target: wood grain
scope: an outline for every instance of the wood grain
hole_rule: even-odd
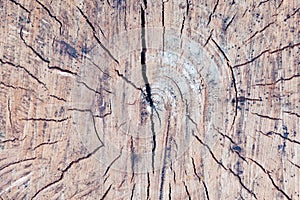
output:
[[[0,0],[0,73],[0,199],[300,199],[299,174],[300,132],[299,120],[300,112],[300,2],[296,0],[235,1],[211,0],[187,1],[89,1]]]

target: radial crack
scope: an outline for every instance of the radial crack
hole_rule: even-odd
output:
[[[57,66],[48,66],[49,69],[54,69],[64,73],[67,73],[71,75],[75,75],[76,77],[77,73],[75,72],[73,72],[67,69],[64,69]]]
[[[299,118],[300,118],[300,114],[290,111],[283,111],[281,112],[286,113],[290,115],[294,115]]]
[[[260,54],[245,62],[240,64],[238,64],[234,66],[233,67],[233,68],[237,68],[251,63],[253,62],[260,57],[266,53],[267,53],[271,50],[269,49],[265,49],[267,50],[262,51]]]
[[[228,28],[232,23],[236,16],[236,14],[234,14],[234,15],[228,23],[225,28],[225,32],[226,32]]]
[[[194,173],[197,178],[198,178],[199,183],[200,183],[202,179],[201,178],[197,173],[196,168],[194,161],[194,159],[195,158],[191,157],[193,168]]]
[[[299,12],[300,8],[299,6],[296,10],[295,8],[295,10],[292,14],[288,14],[286,18],[283,20],[286,21]]]
[[[189,200],[191,200],[191,197],[187,186],[184,181],[183,182],[185,189],[186,192]]]
[[[22,87],[11,85],[5,83],[0,81],[0,85],[3,85],[5,87],[15,89],[19,89],[27,91],[34,92],[34,90],[29,89]]]
[[[61,172],[62,172],[59,178],[53,181],[39,189],[32,197],[31,199],[35,199],[39,193],[40,193],[51,186],[59,182],[63,179],[66,172],[75,164],[90,157],[95,153],[102,147],[104,146],[102,145],[98,147],[93,151],[85,156],[81,157],[76,160],[70,162]]]
[[[213,127],[223,138],[227,138],[232,144],[237,145],[237,143],[230,137],[226,134],[223,133],[217,128],[213,125]]]
[[[171,161],[170,169],[173,173],[173,180],[176,185],[176,175],[175,171],[172,166],[172,162]]]
[[[30,11],[23,6],[23,5],[19,3],[14,0],[8,0],[14,3],[16,5],[23,9],[25,12],[30,13]]]
[[[12,166],[16,165],[23,162],[31,161],[36,159],[36,157],[31,157],[33,158],[29,158],[20,160],[10,163],[7,164],[0,167],[0,171],[1,171],[6,168]]]
[[[161,172],[160,187],[160,191],[159,198],[160,200],[163,199],[163,191],[165,179],[166,163],[166,159],[168,156],[170,152],[168,145],[169,137],[170,121],[170,114],[169,112],[168,119],[167,128],[166,133],[164,149],[163,160],[163,164]]]
[[[244,189],[249,193],[252,195],[253,195],[254,198],[257,199],[256,194],[252,191],[246,187],[242,181],[241,177],[237,174],[230,168],[228,168],[231,173],[238,178],[239,182]]]
[[[284,191],[280,188],[278,188],[280,187],[276,185],[271,175],[269,174],[271,173],[267,173],[269,178],[271,181],[274,187],[286,197],[287,199],[292,200],[292,198],[288,196],[285,192],[286,191]]]
[[[234,87],[235,99],[235,105],[234,116],[231,126],[230,130],[232,130],[235,123],[237,117],[238,103],[238,94],[236,81],[235,76],[233,71],[233,67],[228,63],[230,62],[227,62],[227,65],[230,70],[232,79],[233,87]]]
[[[215,161],[216,163],[220,165],[223,169],[228,170],[223,164],[222,162],[217,159],[212,151],[209,146],[202,141],[198,136],[194,134],[194,131],[192,131],[192,135],[196,138],[196,140],[204,146],[208,150],[212,157]]]
[[[132,200],[134,196],[134,192],[136,184],[134,184],[132,190],[131,191],[131,195],[130,200]]]
[[[48,89],[46,85],[46,84],[41,81],[28,70],[24,67],[19,65],[17,65],[13,63],[8,61],[3,61],[1,58],[0,61],[2,64],[6,64],[12,66],[16,68],[20,68],[24,71],[31,77],[40,84],[42,85],[47,89]]]
[[[266,0],[259,2],[258,7],[265,3],[269,2],[271,0]]]
[[[272,21],[274,22],[271,22],[265,26],[265,27],[258,31],[257,31],[244,42],[245,43],[254,38],[257,34],[261,33],[267,29],[269,27],[277,21]]]
[[[272,120],[283,120],[281,118],[266,116],[268,115],[263,115],[258,113],[252,112],[251,113],[259,117]]]
[[[168,197],[169,195],[169,200],[173,199],[171,198],[172,194],[172,190],[170,182],[169,185],[169,193]]]
[[[210,200],[209,196],[208,189],[204,181],[202,179],[202,181],[205,191],[206,196],[208,200]]]
[[[147,183],[148,181],[147,188],[147,198],[145,199],[149,200],[150,198],[150,176],[148,171],[147,173]]]
[[[120,150],[120,154],[110,163],[105,172],[103,175],[103,177],[107,174],[112,165],[121,157],[122,153],[123,146]]]
[[[55,95],[49,95],[49,96],[54,98],[60,101],[62,101],[66,102],[66,99],[59,97]]]
[[[296,43],[294,44],[290,43],[290,44],[281,48],[273,50],[269,49],[267,49],[263,51],[259,54],[251,59],[243,63],[235,65],[234,67],[233,65],[233,68],[237,68],[251,63],[253,62],[260,57],[266,53],[272,54],[277,53],[284,50],[289,48],[293,48],[300,45],[300,43]]]
[[[180,34],[180,38],[182,36],[185,24],[185,21],[189,14],[190,5],[189,0],[186,0],[186,11],[184,15],[183,14],[183,18]]]
[[[67,73],[71,75],[77,75],[77,73],[75,72],[73,72],[67,69],[63,69],[57,66],[50,66],[50,62],[49,59],[44,57],[34,49],[31,45],[27,44],[27,43],[24,38],[23,35],[23,27],[22,25],[20,32],[20,37],[23,42],[25,45],[27,47],[35,54],[44,62],[48,64],[47,65],[48,69],[54,69],[62,72]]]
[[[281,6],[284,0],[281,0],[281,1],[277,7],[275,8],[278,9],[281,7]]]
[[[8,143],[9,142],[22,141],[27,137],[25,135],[24,138],[21,139],[17,138],[9,139],[0,141],[0,144]]]
[[[97,94],[102,95],[102,93],[92,88],[84,82],[80,81],[77,82],[83,85],[89,90]],[[106,89],[102,88],[101,87],[102,90],[110,94],[112,93],[112,92]]]
[[[266,170],[263,166],[256,161],[250,158],[247,158],[256,164],[264,173],[268,175],[268,177],[271,181],[272,185],[281,193],[288,199],[291,200],[293,199],[290,197],[280,188],[278,187],[280,186],[276,185],[271,175],[270,176],[271,172]]]
[[[272,131],[267,132],[269,133],[265,133],[261,131],[257,131],[259,132],[265,135],[265,136],[269,136],[273,134],[277,135],[284,139],[285,140],[286,140],[293,143],[300,145],[300,142],[296,140],[293,140],[286,136],[279,133]]]
[[[296,167],[300,169],[300,165],[297,164],[293,162],[288,159],[289,162]]]
[[[203,46],[205,47],[209,42],[212,36],[214,30],[213,28],[210,32],[210,34],[208,38]]]
[[[9,116],[9,120],[11,128],[13,127],[12,122],[12,116],[11,112],[13,112],[11,110],[10,99],[8,99],[7,106]]]
[[[229,60],[225,53],[215,40],[212,38],[211,39],[221,53],[226,60],[228,63],[229,61]]]
[[[163,43],[162,42],[163,47],[163,51],[164,53],[165,38],[165,22],[164,18],[165,10],[165,2],[166,1],[162,0],[162,21],[163,33],[162,37]]]
[[[60,27],[59,26],[60,34],[62,34],[62,29],[61,31],[62,27],[62,22],[59,20],[58,19],[56,16],[51,13],[49,9],[38,0],[35,1],[42,7],[42,8],[46,10],[50,17],[54,19],[55,21],[59,23]]]
[[[46,145],[50,145],[58,143],[60,141],[55,141],[51,142],[45,142],[41,143],[32,149],[35,150],[40,147]]]
[[[154,108],[157,114],[157,110],[154,107],[154,105],[152,97],[150,84],[147,75],[146,55],[147,50],[146,41],[146,20],[145,15],[146,17],[145,11],[141,5],[141,43],[142,41],[141,47],[142,45],[141,57],[142,77],[144,81],[146,90],[146,100],[149,104],[151,108],[151,113],[150,117],[151,121],[152,141],[153,141],[152,152],[152,170],[154,174],[154,161],[156,146],[156,134],[154,128],[153,114],[153,110]]]
[[[274,82],[268,83],[260,83],[253,85],[256,86],[265,86],[274,85],[282,81],[288,81],[293,79],[294,78],[300,77],[300,74],[297,74],[290,77],[286,78],[284,78],[282,77]]]
[[[198,136],[194,134],[194,130],[192,133],[192,134],[200,144],[202,144],[209,152],[215,162],[221,166],[224,170],[228,171],[236,177],[237,177],[242,187],[256,199],[257,199],[256,194],[248,188],[246,187],[242,181],[240,176],[234,172],[231,168],[226,168],[222,162],[217,159],[212,151],[209,146],[202,141]]]
[[[142,73],[142,77],[145,83],[146,93],[146,99],[148,103],[149,101],[150,106],[153,107],[153,101],[151,95],[151,89],[147,75],[146,55],[147,49],[146,43],[145,22],[145,12],[143,8],[141,6],[141,38],[142,44],[141,59]]]
[[[219,0],[217,0],[217,1],[214,7],[212,12],[210,14],[208,20],[207,26],[210,24],[212,16],[215,12],[219,3]]]
[[[215,128],[213,124],[214,129],[222,136],[230,141],[234,146],[229,148],[231,149],[230,150],[235,153],[243,160],[248,163],[245,158],[246,157],[243,157],[240,153],[241,149],[233,139],[226,134],[222,133],[219,129]]]
[[[130,142],[130,152],[131,168],[132,176],[131,181],[132,181],[135,175],[134,164],[135,166],[135,154],[133,141],[133,137],[131,135]]]
[[[184,29],[184,25],[186,17],[184,14],[183,18],[180,32],[180,37],[182,37],[182,34]]]
[[[35,54],[44,62],[48,64],[50,64],[50,61],[46,58],[45,58],[32,47],[33,46],[28,45],[23,36],[23,25],[20,30],[20,37],[23,42],[25,45],[27,47]]]
[[[104,144],[102,140],[101,139],[96,126],[95,117],[93,115],[92,111],[89,112],[92,114],[92,118],[94,130],[99,141],[100,141],[101,145],[105,146],[104,145]]]
[[[110,190],[112,186],[112,183],[108,188],[100,199],[100,200],[104,200]]]
[[[67,118],[58,119],[46,118],[21,118],[21,120],[28,121],[38,121],[53,122],[63,122],[69,119],[69,117],[65,117]]]
[[[127,83],[134,87],[135,89],[141,91],[144,95],[142,88],[138,87],[132,82],[125,77],[124,75],[119,72],[119,70],[115,69],[115,71],[119,77],[120,77]]]
[[[150,117],[151,123],[152,139],[153,144],[152,145],[152,171],[154,175],[154,163],[155,159],[153,158],[155,158],[156,142],[156,136],[153,118],[153,109],[151,109],[151,113]]]
[[[92,63],[95,67],[99,69],[104,75],[110,78],[112,77],[108,74],[108,73],[103,71],[103,69],[99,66],[91,59],[87,57],[85,57],[85,59]]]
[[[103,44],[97,36],[97,34],[95,28],[92,24],[88,19],[88,18],[81,9],[77,6],[76,6],[79,11],[83,17],[86,21],[89,26],[92,30],[93,31],[93,35],[97,42],[101,47],[109,56],[111,59],[119,65],[119,62],[112,54]]]
[[[276,49],[270,52],[271,54],[279,52],[284,50],[288,48],[293,48],[300,45],[300,43],[296,43],[294,44],[290,43],[290,44],[278,49]]]

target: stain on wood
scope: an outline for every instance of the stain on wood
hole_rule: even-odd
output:
[[[296,0],[228,1],[215,0],[181,1],[134,1],[118,0],[96,1],[0,0],[0,199],[117,199],[300,199],[299,179],[300,175],[300,138],[299,134],[300,36],[299,24],[300,18],[300,2]]]

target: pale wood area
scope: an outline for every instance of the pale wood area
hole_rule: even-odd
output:
[[[300,106],[300,0],[229,1],[221,0],[181,1],[133,1],[119,0],[95,1],[0,0],[0,186],[0,199],[267,199],[300,199]]]

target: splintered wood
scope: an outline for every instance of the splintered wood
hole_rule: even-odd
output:
[[[300,2],[296,0],[246,1],[241,2],[216,0],[196,1],[92,1],[0,0],[0,73],[0,199],[300,199],[300,135],[299,119],[300,115]]]

